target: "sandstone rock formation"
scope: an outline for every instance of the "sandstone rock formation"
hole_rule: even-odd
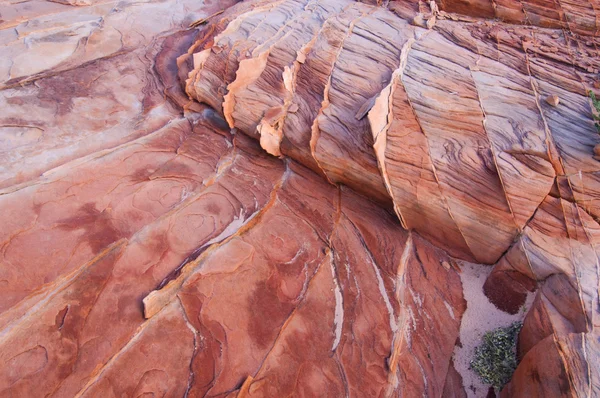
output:
[[[505,312],[518,313],[530,291],[536,294],[518,341],[520,364],[502,396],[600,396],[599,345],[600,168],[592,150],[599,141],[587,92],[598,89],[598,3],[500,0],[437,1],[263,0],[212,2],[51,2],[33,0],[0,5],[0,27],[4,58],[0,65],[0,210],[0,396],[264,396],[482,396],[464,383],[452,360],[466,303],[460,263],[466,261],[494,267],[481,292]]]
[[[378,200],[387,193],[404,228],[416,231],[459,258],[490,264],[498,263],[485,287],[489,296],[508,311],[517,312],[524,301],[525,291],[539,288],[533,308],[526,317],[519,350],[522,357],[547,336],[553,335],[557,341],[574,333],[597,342],[595,327],[600,303],[598,298],[599,266],[596,252],[598,168],[592,149],[600,141],[594,133],[587,91],[595,87],[598,61],[595,38],[588,40],[582,35],[592,35],[583,18],[570,25],[536,20],[536,25],[564,30],[542,29],[479,21],[462,22],[441,14],[433,3],[424,28],[417,23],[427,17],[399,18],[386,9],[349,2],[288,1],[278,5],[257,3],[252,12],[232,13],[228,27],[215,36],[213,42],[194,54],[194,67],[187,81],[187,93],[193,98],[221,109],[229,125],[259,139],[262,147],[272,155],[286,155],[320,172],[332,183],[342,183]],[[581,367],[563,363],[565,391],[598,387],[596,371],[583,372],[593,366],[585,358]],[[280,13],[288,18],[274,18],[270,28],[279,33],[261,38],[262,30],[256,24]],[[236,75],[213,74],[213,79],[203,79],[204,74],[222,70],[219,63],[237,66]],[[472,6],[468,16],[490,17],[482,7]],[[461,12],[459,4],[441,2],[442,10]],[[495,15],[510,22],[527,22],[504,14],[499,9]],[[561,105],[544,100],[553,95],[563,100]],[[578,372],[589,373],[585,381],[578,381]],[[510,385],[509,391],[516,395],[520,387]],[[565,15],[576,11],[567,7]],[[539,367],[546,361],[533,361]],[[552,353],[564,352],[558,347]]]

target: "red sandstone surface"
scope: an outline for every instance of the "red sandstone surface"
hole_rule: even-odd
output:
[[[600,206],[600,169],[594,147],[600,143],[588,90],[599,91],[599,1],[491,0],[388,1],[308,0],[190,1],[29,1],[0,3],[0,372],[0,397],[91,397],[188,396],[442,397],[487,396],[488,390],[475,381],[464,357],[487,326],[523,319],[518,345],[519,366],[500,396],[600,396]]]

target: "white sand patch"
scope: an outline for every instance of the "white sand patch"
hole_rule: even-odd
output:
[[[462,268],[461,278],[463,286],[464,297],[467,302],[467,309],[463,316],[460,331],[460,339],[462,347],[456,346],[454,352],[454,362],[456,370],[460,373],[463,379],[463,384],[468,397],[485,397],[490,386],[481,382],[479,378],[469,367],[469,363],[473,356],[475,347],[480,344],[482,336],[488,331],[509,325],[516,321],[522,321],[526,313],[529,309],[534,299],[534,293],[528,294],[524,309],[513,315],[504,312],[495,307],[483,293],[483,286],[487,277],[491,272],[493,267],[465,262],[458,262]]]

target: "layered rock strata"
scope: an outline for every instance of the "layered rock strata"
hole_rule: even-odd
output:
[[[333,184],[344,184],[384,204],[390,202],[404,228],[417,232],[460,259],[496,265],[484,288],[489,298],[501,308],[514,314],[520,310],[528,291],[536,291],[536,299],[525,320],[518,349],[522,364],[513,383],[504,391],[507,395],[556,394],[598,390],[598,372],[584,350],[596,351],[597,341],[599,269],[597,242],[598,164],[594,157],[594,148],[600,141],[595,131],[588,91],[598,88],[597,32],[589,23],[597,14],[592,4],[558,9],[556,4],[537,7],[521,3],[523,14],[507,12],[511,4],[496,5],[490,15],[488,2],[432,2],[428,5],[393,1],[389,9],[352,2],[286,2],[256,7],[252,12],[230,10],[227,27],[198,53],[185,88],[194,100],[220,106],[229,125],[260,141],[262,147],[273,155],[290,157],[318,172]],[[263,23],[270,24],[270,15],[297,10],[272,27],[283,35],[260,39],[242,27],[264,14]],[[214,59],[225,59],[238,68],[215,83],[196,79]],[[291,40],[285,33],[308,13],[320,27],[301,28]],[[544,380],[523,380],[521,375],[533,372],[556,375],[556,386],[546,386]],[[496,16],[506,22],[481,20]],[[210,90],[197,90],[202,85],[215,86]]]
[[[16,15],[2,22],[5,50],[11,62],[2,81],[2,156],[0,298],[0,396],[137,396],[147,394],[170,396],[279,396],[285,392],[309,395],[392,395],[404,391],[440,395],[446,388],[451,356],[465,308],[460,279],[448,255],[416,234],[404,231],[390,212],[345,187],[335,187],[302,165],[268,156],[255,142],[241,134],[232,134],[225,121],[206,107],[191,103],[179,86],[178,69],[187,66],[185,52],[197,40],[204,44],[219,27],[184,28],[230,4],[147,3],[102,3],[75,8],[54,2],[8,6]],[[333,7],[312,18],[305,12],[295,25],[271,39],[292,38],[300,25],[320,29],[320,22],[343,9]],[[300,4],[281,16],[283,21],[306,6]],[[252,10],[249,2],[238,9]]]
[[[506,312],[519,313],[528,293],[536,294],[519,338],[519,367],[502,396],[599,396],[599,361],[598,169],[593,150],[598,141],[587,91],[598,89],[597,4],[560,1],[374,1],[258,0],[239,2],[113,2],[30,0],[0,4],[0,104],[0,397],[137,396],[418,396],[445,397],[473,395],[454,365],[453,356],[466,306],[460,274],[462,260],[495,265],[483,289],[491,301]]]

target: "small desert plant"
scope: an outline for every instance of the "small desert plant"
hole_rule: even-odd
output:
[[[509,382],[517,366],[516,347],[516,342],[518,334],[522,326],[522,322],[516,322],[509,326],[495,329],[484,334],[482,343],[475,350],[474,358],[470,362],[470,367],[481,379],[484,383],[492,385],[496,390],[500,390],[505,384]]]
[[[600,133],[600,102],[597,98],[594,92],[590,90],[588,94],[592,102],[595,112],[593,112],[593,117],[597,131]]]

